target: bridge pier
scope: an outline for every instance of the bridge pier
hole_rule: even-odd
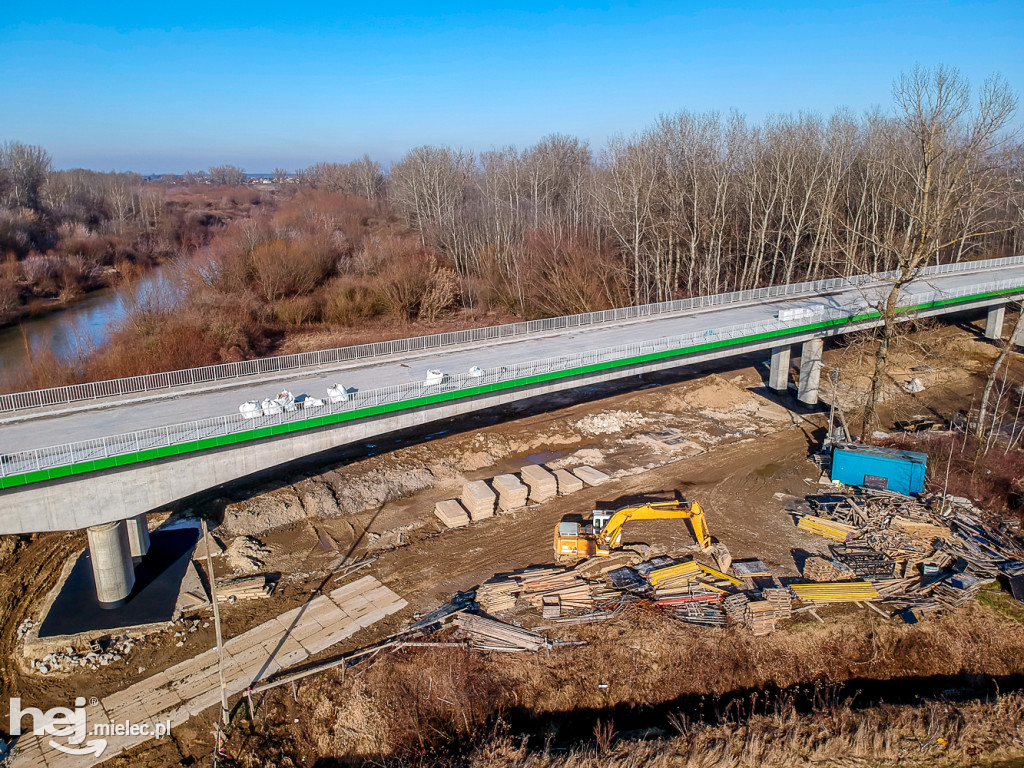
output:
[[[821,368],[824,340],[818,338],[806,341],[802,345],[800,363],[800,369],[798,389],[798,400],[807,405],[816,405],[818,401]]]
[[[146,513],[141,514],[125,520],[129,541],[130,551],[133,563],[138,564],[147,553],[150,546],[150,538]]]
[[[774,390],[780,392],[785,392],[788,390],[790,366],[791,345],[783,346],[772,348],[771,353],[771,359],[769,379],[769,387]]]
[[[97,597],[100,607],[107,609],[116,608],[124,604],[135,583],[135,575],[127,522],[122,520],[89,527],[86,531]]]
[[[985,331],[985,338],[993,340],[999,340],[1002,336],[1002,330],[1005,313],[1005,305],[999,305],[988,308]]]

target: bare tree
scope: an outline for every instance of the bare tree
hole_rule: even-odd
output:
[[[0,145],[0,192],[3,204],[7,207],[23,207],[35,210],[40,209],[43,190],[51,169],[51,157],[42,147],[17,142],[8,142]]]
[[[1004,80],[994,75],[986,81],[972,110],[970,85],[956,70],[944,67],[931,70],[919,68],[897,80],[894,89],[900,131],[891,138],[885,161],[897,171],[900,181],[890,202],[902,225],[888,234],[865,230],[857,233],[894,261],[896,275],[885,298],[875,306],[883,321],[876,357],[870,394],[864,414],[863,433],[868,435],[877,418],[877,410],[888,375],[888,356],[896,328],[902,289],[918,277],[921,267],[969,239],[980,237],[988,232],[970,225],[980,217],[966,219],[959,214],[968,206],[985,207],[1005,180],[1005,175],[998,172],[998,159],[1007,142],[1003,132],[1015,112],[1017,99]]]
[[[245,173],[244,169],[231,165],[214,166],[209,169],[209,173],[210,183],[216,186],[241,186],[245,180]]]

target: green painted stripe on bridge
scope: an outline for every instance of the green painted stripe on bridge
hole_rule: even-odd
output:
[[[0,490],[12,488],[205,450],[339,424],[350,421],[514,388],[564,378],[650,362],[779,337],[838,327],[867,320],[877,320],[881,316],[876,310],[862,314],[729,339],[711,341],[685,347],[567,369],[506,381],[455,390],[334,414],[275,425],[216,437],[206,438],[160,447],[0,478]],[[901,314],[1020,293],[1021,287],[944,300],[900,308]]]

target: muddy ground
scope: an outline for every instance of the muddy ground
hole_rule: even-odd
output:
[[[247,485],[228,488],[223,496],[152,516],[153,520],[202,513],[221,519],[217,534],[229,548],[216,562],[217,576],[255,571],[281,573],[279,588],[272,597],[224,607],[225,636],[230,637],[315,596],[324,587],[333,588],[336,568],[373,554],[379,559],[366,570],[409,601],[409,609],[356,635],[345,647],[332,648],[326,656],[369,643],[499,572],[552,561],[552,533],[565,514],[588,514],[594,507],[678,492],[703,504],[712,535],[727,544],[734,557],[760,557],[779,577],[796,576],[805,554],[826,551],[827,540],[796,530],[784,502],[819,489],[819,471],[808,456],[819,447],[829,415],[825,406],[809,412],[796,408],[792,396],[779,398],[765,389],[763,355],[740,360],[742,367],[653,376],[642,381],[591,389],[544,403],[531,403],[434,428],[434,432],[340,452],[329,466],[299,467],[292,476],[262,477]],[[214,645],[212,626],[185,633],[183,647],[169,641],[182,626],[146,638],[122,663],[61,677],[28,673],[18,645],[17,627],[38,608],[68,557],[85,545],[81,533],[40,535],[0,547],[0,701],[16,694],[42,708],[65,704],[70,695],[102,696]],[[921,327],[898,347],[882,423],[919,416],[948,417],[971,402],[996,351],[971,325]],[[432,513],[435,501],[459,496],[464,482],[515,470],[532,461],[554,468],[592,465],[612,475],[612,482],[454,530],[444,530]],[[826,350],[825,364],[840,371],[837,399],[854,431],[866,388],[873,344],[860,339]],[[132,765],[163,765],[175,749],[182,755],[208,754],[210,722],[203,716],[177,730],[175,744],[142,750],[152,757]],[[626,529],[625,541],[649,544],[653,551],[678,551],[693,544],[687,530],[675,523],[642,523]],[[660,441],[667,430],[690,441],[680,450]],[[925,390],[914,395],[900,388],[909,378],[920,378]],[[823,382],[822,396],[830,399],[830,384]]]

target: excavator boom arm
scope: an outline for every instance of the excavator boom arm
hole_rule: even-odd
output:
[[[711,543],[702,508],[697,501],[691,502],[666,502],[645,504],[641,506],[624,508],[615,512],[597,536],[598,545],[608,549],[618,546],[623,526],[631,520],[680,519],[690,519],[697,543],[703,549],[709,549]]]

